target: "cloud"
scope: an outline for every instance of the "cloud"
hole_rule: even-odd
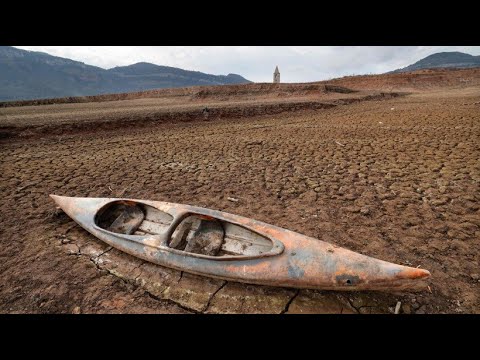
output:
[[[335,46],[318,46],[314,47],[296,46],[269,47],[255,46],[212,46],[208,47],[196,46],[135,47],[125,46],[16,46],[22,49],[45,52],[57,56],[68,58],[104,68],[128,65],[139,62],[146,62],[215,74],[237,73],[255,82],[271,82],[275,65],[279,66],[282,82],[306,82],[324,80],[347,75],[377,73],[381,73],[407,66],[433,53],[444,51],[459,51],[480,56],[480,46]]]

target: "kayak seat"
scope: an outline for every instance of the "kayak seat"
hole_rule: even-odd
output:
[[[178,225],[170,240],[169,247],[187,252],[212,256],[216,256],[221,249],[224,241],[225,232],[220,221],[214,219],[210,220],[205,219],[194,216],[189,216]]]
[[[207,220],[201,219],[198,228],[192,232],[190,232],[186,239],[187,245],[186,243],[185,251],[205,255],[216,256],[221,248],[224,238],[224,231],[222,226],[218,220]]]
[[[120,233],[129,235],[134,234],[139,227],[142,223],[145,217],[145,215],[138,205],[133,206],[125,206],[124,210],[120,213],[108,228],[108,230],[116,233]]]
[[[129,201],[116,201],[109,204],[98,213],[95,219],[95,223],[100,227],[109,231],[122,234],[144,236],[160,234],[165,232],[174,218],[169,214],[146,204],[140,204]]]
[[[146,216],[138,204],[123,201],[119,201],[114,203],[110,204],[97,214],[95,221],[98,226],[112,232],[117,233],[130,235],[135,233]]]

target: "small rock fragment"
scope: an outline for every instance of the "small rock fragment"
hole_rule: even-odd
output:
[[[81,312],[81,310],[79,306],[77,306],[73,309],[72,313],[75,314],[80,314]]]
[[[426,314],[426,307],[427,306],[423,305],[416,311],[416,314]]]
[[[401,307],[401,303],[402,302],[398,301],[395,308],[395,312],[393,313],[398,314],[399,314],[399,312]]]
[[[235,198],[231,197],[228,197],[227,200],[234,202],[238,202],[239,200]]]
[[[354,206],[348,206],[344,208],[345,210],[345,211],[353,213],[358,213],[362,210],[358,207]]]
[[[359,297],[360,298],[355,298],[352,302],[353,307],[357,308],[358,309],[362,307],[366,306],[366,304],[363,298]]]
[[[406,314],[411,314],[411,306],[408,304],[404,304],[402,307],[403,313]]]
[[[68,255],[69,254],[79,254],[79,250],[80,251],[78,246],[74,244],[66,244],[64,247]]]
[[[369,208],[363,207],[362,209],[361,207],[360,213],[364,215],[368,215],[370,212]]]

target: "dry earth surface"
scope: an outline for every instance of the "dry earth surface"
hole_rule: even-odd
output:
[[[479,214],[480,148],[480,70],[459,71],[423,72],[411,82],[412,74],[375,76],[333,80],[333,84],[359,90],[353,94],[302,84],[276,88],[270,85],[254,93],[239,86],[207,88],[200,97],[198,88],[135,98],[0,108],[0,189],[2,194],[0,252],[0,313],[392,313],[400,300],[402,313],[480,313],[480,218]],[[411,293],[339,292],[289,289],[249,285],[205,278],[147,263],[106,246],[57,210],[47,195],[51,193],[70,196],[127,197],[184,203],[230,212],[284,227],[370,256],[431,271],[430,291]]]

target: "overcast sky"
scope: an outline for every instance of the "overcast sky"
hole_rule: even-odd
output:
[[[273,47],[247,46],[174,46],[152,46],[148,47],[116,46],[15,46],[22,49],[45,52],[57,56],[68,58],[107,69],[112,67],[128,65],[140,62],[146,62],[219,75],[233,73],[239,74],[254,82],[271,82],[275,65],[279,66],[282,82],[307,82],[325,80],[341,76],[357,74],[382,73],[407,66],[433,53],[444,51],[459,51],[480,56],[480,46],[448,46],[444,47],[432,46],[328,46],[306,47],[285,46]]]

